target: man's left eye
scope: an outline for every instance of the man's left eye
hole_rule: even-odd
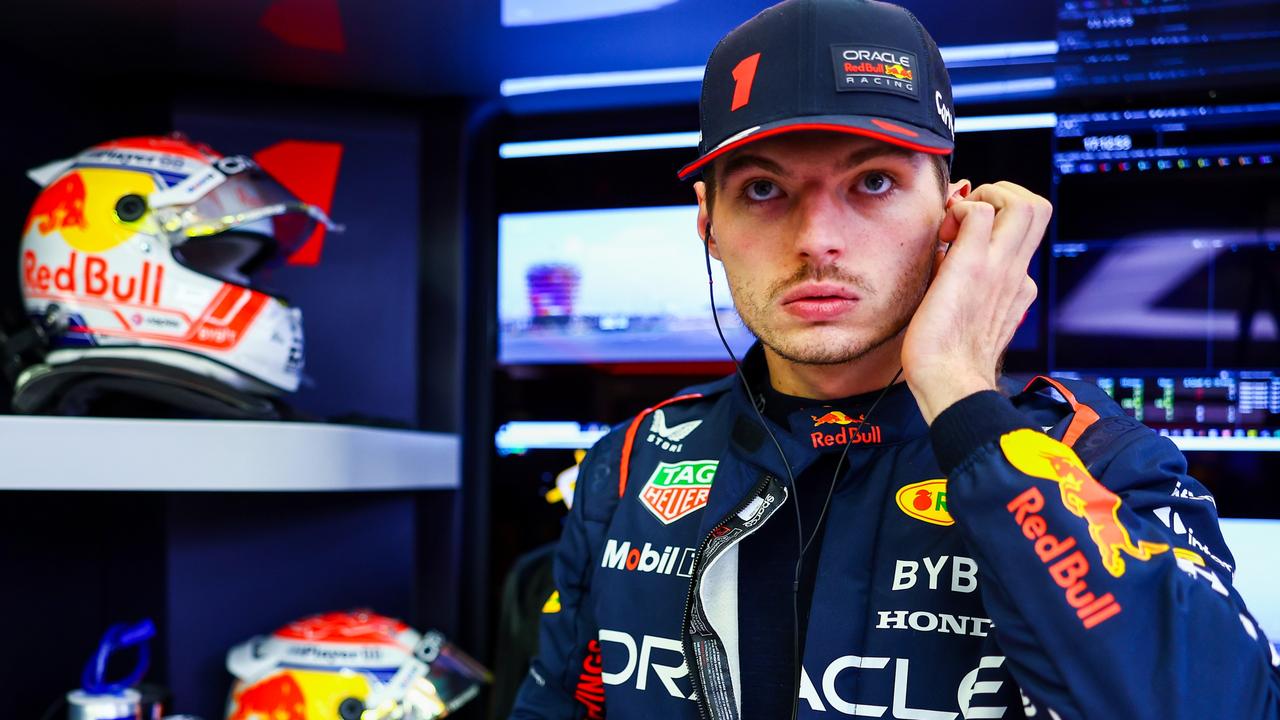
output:
[[[893,186],[893,180],[886,174],[879,172],[872,172],[865,175],[860,179],[859,183],[863,192],[873,195],[879,195],[888,192]]]
[[[763,201],[772,199],[778,196],[778,188],[773,182],[766,180],[755,180],[747,184],[745,191],[746,196],[751,200],[756,201]]]

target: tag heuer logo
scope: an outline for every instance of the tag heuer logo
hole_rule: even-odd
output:
[[[659,463],[657,467],[640,492],[640,500],[662,523],[669,524],[684,517],[705,506],[718,464],[716,460],[693,460],[674,463]]]
[[[661,408],[654,412],[649,433],[646,440],[663,450],[677,453],[683,450],[682,441],[702,424],[702,420],[694,420],[668,427],[666,422],[665,413]]]

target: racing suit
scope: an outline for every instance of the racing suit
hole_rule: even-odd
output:
[[[888,389],[870,417],[861,422],[875,395],[859,398],[849,407],[803,410],[771,428],[800,486],[821,457],[850,445],[825,521],[803,650],[798,706],[801,718],[845,716],[933,720],[963,718],[1280,718],[1280,659],[1232,586],[1233,560],[1219,531],[1214,500],[1202,485],[1185,474],[1185,460],[1175,446],[1128,416],[1101,390],[1087,383],[1038,378],[1015,396],[983,391],[958,402],[927,426],[905,382]],[[753,598],[739,592],[740,544],[787,507],[789,473],[736,376],[689,390],[646,410],[599,441],[585,459],[555,561],[556,596],[542,616],[540,650],[520,691],[512,718],[707,718],[737,720],[744,716],[742,680],[771,648],[743,644],[737,617]],[[743,364],[750,378],[765,375],[758,345]]]

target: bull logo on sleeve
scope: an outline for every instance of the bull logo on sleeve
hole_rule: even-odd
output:
[[[1144,562],[1170,549],[1168,544],[1139,540],[1135,543],[1119,518],[1121,499],[1095,479],[1070,448],[1044,434],[1028,429],[1021,429],[1004,435],[1001,439],[1001,447],[1005,456],[1014,467],[1028,475],[1056,482],[1059,486],[1062,504],[1073,514],[1086,521],[1090,537],[1098,549],[1103,566],[1114,577],[1123,577],[1126,567],[1125,556]]]

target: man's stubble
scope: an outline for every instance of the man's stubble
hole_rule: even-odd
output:
[[[838,265],[817,266],[805,262],[790,276],[773,284],[759,297],[745,290],[732,276],[728,277],[732,297],[743,323],[762,343],[784,360],[801,365],[839,365],[857,361],[902,334],[922,301],[932,278],[937,257],[933,245],[926,245],[926,251],[908,269],[906,275],[892,283],[889,301],[877,316],[885,319],[876,323],[870,333],[849,338],[840,345],[816,345],[809,341],[787,337],[767,323],[768,309],[779,307],[778,300],[784,293],[802,282],[834,282],[858,290],[861,304],[877,296],[875,287],[862,276],[849,273]]]

